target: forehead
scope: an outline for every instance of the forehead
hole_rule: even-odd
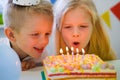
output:
[[[26,30],[24,31],[33,31],[31,32],[38,31],[47,30],[51,30],[52,25],[53,21],[52,18],[46,15],[34,15],[29,17],[25,20],[25,21],[22,28],[21,29],[22,31]]]
[[[83,6],[84,7],[81,6],[77,6],[79,7],[74,7],[67,10],[65,14],[66,15],[67,14],[71,14],[69,13],[73,14],[72,13],[80,15],[78,14],[83,13],[84,13],[90,16],[90,14],[88,10]]]
[[[16,23],[16,27],[18,27],[18,30],[25,29],[23,28],[28,28],[28,30],[30,26],[40,26],[41,25],[42,27],[42,23],[47,24],[51,24],[52,20],[53,22],[53,17],[46,14],[42,14],[37,13],[33,14],[26,14],[22,16],[20,16],[22,17],[17,20],[19,21],[17,25]]]
[[[78,7],[77,8],[71,9],[66,12],[62,19],[63,19],[63,21],[67,22],[71,20],[74,21],[78,20],[81,21],[87,20],[85,21],[90,21],[91,20],[91,16],[90,15],[85,9]],[[84,19],[84,20],[80,20],[83,19]]]
[[[36,13],[38,12],[35,12],[31,11],[33,12],[29,11],[31,12],[23,11],[18,11],[20,12],[16,12],[14,15],[14,20],[11,21],[15,21],[13,23],[16,30],[18,30],[19,31],[22,27],[23,29],[23,26],[27,24],[27,22],[33,22],[32,19],[33,19],[37,21],[39,16],[39,20],[41,20],[43,16],[51,20],[53,19],[53,16],[49,15],[50,14],[45,14],[41,12]],[[30,24],[32,23],[28,23]],[[36,18],[37,19],[35,19],[35,18]]]

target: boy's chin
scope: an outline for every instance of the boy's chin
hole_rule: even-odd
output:
[[[32,56],[32,57],[36,59],[40,58],[42,53],[41,54]]]

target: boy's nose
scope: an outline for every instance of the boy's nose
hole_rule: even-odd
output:
[[[39,39],[39,44],[43,46],[46,46],[48,43],[48,39],[44,38],[46,37],[41,37],[43,38]]]
[[[48,44],[48,39],[44,39],[43,41],[42,39],[42,45],[45,46]]]

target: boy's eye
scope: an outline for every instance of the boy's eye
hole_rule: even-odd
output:
[[[47,33],[44,35],[49,36],[50,36],[51,33]]]

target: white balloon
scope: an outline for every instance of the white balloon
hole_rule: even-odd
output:
[[[21,65],[20,60],[18,56],[15,51],[6,45],[7,44],[0,43],[0,80],[19,80],[20,79],[21,69]]]

